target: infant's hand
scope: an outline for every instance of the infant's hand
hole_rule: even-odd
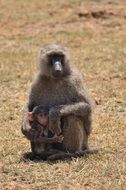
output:
[[[51,138],[55,141],[53,142],[57,142],[61,143],[63,141],[64,137],[63,135],[58,135],[60,136],[55,135]]]
[[[24,122],[23,123],[21,129],[23,134],[29,139],[29,135],[31,128],[32,127],[28,124],[30,123]]]

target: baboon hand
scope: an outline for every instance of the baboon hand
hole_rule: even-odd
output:
[[[54,142],[58,142],[61,143],[63,141],[64,137],[65,136],[61,135],[57,136],[56,133],[52,138],[53,141],[54,139]]]
[[[58,136],[61,132],[61,129],[60,124],[61,126],[60,117],[60,112],[58,108],[54,107],[50,109],[49,114],[49,130],[53,133],[57,134]]]
[[[31,127],[29,123],[24,123],[23,126],[23,130],[28,131],[30,131]]]
[[[21,128],[23,134],[29,139],[29,134],[31,133],[30,130],[31,132],[31,127],[29,123],[30,122],[26,122],[24,121]]]

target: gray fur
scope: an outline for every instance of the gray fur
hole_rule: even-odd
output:
[[[53,132],[59,134],[60,132],[58,121],[62,118],[63,123],[63,127],[62,132],[64,136],[64,139],[62,144],[62,148],[60,148],[59,155],[63,150],[62,155],[64,152],[64,157],[72,157],[75,152],[89,150],[88,145],[88,138],[91,132],[92,110],[92,101],[89,95],[84,81],[80,73],[70,61],[70,57],[66,49],[58,45],[50,45],[45,49],[40,51],[39,66],[39,70],[36,79],[33,81],[30,92],[23,122],[22,129],[23,133],[27,138],[30,131],[29,123],[27,119],[27,115],[28,111],[32,111],[33,107],[40,105],[44,106],[49,108],[49,129]],[[62,76],[59,78],[55,78],[52,74],[51,68],[48,61],[48,55],[57,53],[64,55],[64,59],[63,70]],[[56,158],[54,154],[55,159],[61,156],[56,154]],[[69,152],[69,155],[66,153]]]

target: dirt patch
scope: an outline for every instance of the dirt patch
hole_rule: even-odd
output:
[[[101,11],[96,11],[84,12],[80,12],[78,13],[78,17],[82,18],[80,17],[91,18],[100,19],[104,19],[108,18],[112,16],[119,16],[119,17],[123,15],[118,15],[112,12],[109,12],[105,10],[99,10]],[[122,16],[125,18],[126,18],[126,16]]]

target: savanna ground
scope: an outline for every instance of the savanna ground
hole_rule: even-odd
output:
[[[90,190],[94,189],[99,190],[122,190],[126,189],[126,168],[125,164],[126,158],[126,68],[126,0],[120,0],[58,0],[46,1],[34,0],[0,0],[0,104],[0,168],[0,189],[3,190],[7,189],[11,190],[30,189],[40,190],[47,189],[51,190],[55,189],[62,190],[66,189],[79,190]],[[20,130],[22,115],[22,111],[25,104],[31,82],[36,71],[36,65],[39,49],[50,43],[59,43],[69,48],[75,63],[85,78],[90,89],[92,97],[96,100],[97,105],[95,110],[93,122],[93,131],[90,140],[90,144],[99,148],[99,153],[82,158],[74,159],[71,161],[62,161],[52,164],[41,162],[23,161],[21,157],[23,153],[30,151],[29,143],[23,136]]]

